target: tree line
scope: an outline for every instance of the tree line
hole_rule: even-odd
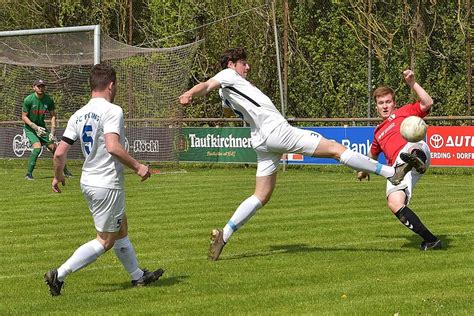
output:
[[[112,0],[104,1],[82,0],[3,0],[0,4],[1,31],[10,30],[100,24],[102,31],[117,40],[132,45],[147,47],[168,47],[181,45],[200,39],[204,39],[195,59],[189,85],[211,78],[219,69],[218,60],[220,53],[228,47],[242,46],[247,49],[251,66],[250,80],[273,99],[276,106],[280,106],[280,95],[273,23],[273,7],[277,26],[284,87],[284,98],[287,117],[376,117],[375,106],[370,100],[370,91],[380,85],[388,85],[396,90],[398,104],[415,100],[400,74],[406,67],[414,70],[418,81],[435,99],[432,115],[472,115],[472,0],[447,1],[427,0],[279,0],[275,2],[260,0]],[[196,101],[195,105],[186,109],[186,117],[218,117],[222,116],[218,94],[214,94]]]

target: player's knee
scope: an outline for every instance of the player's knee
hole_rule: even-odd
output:
[[[405,204],[398,201],[389,200],[388,199],[387,204],[392,213],[394,213],[394,214],[403,207],[405,206]]]
[[[105,251],[107,251],[111,249],[114,246],[115,242],[115,238],[111,235],[107,234],[107,236],[97,236],[97,239],[101,244],[104,248]],[[103,232],[102,235],[104,234]]]

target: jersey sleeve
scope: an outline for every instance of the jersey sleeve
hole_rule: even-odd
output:
[[[76,126],[76,115],[72,115],[68,121],[68,122],[67,126],[63,134],[63,137],[65,137],[73,141],[76,141],[78,138],[78,132]]]
[[[29,112],[29,111],[31,107],[31,102],[29,102],[29,98],[27,97],[26,97],[23,102],[22,105],[22,112],[30,113]]]
[[[417,102],[407,104],[402,107],[403,111],[409,116],[417,116],[422,118],[426,117],[429,112],[430,111],[426,112],[421,109],[421,105],[420,101],[415,101]]]
[[[123,124],[123,112],[121,108],[117,106],[117,107],[107,113],[105,117],[103,122],[104,134],[110,133],[114,133],[120,135]]]
[[[236,81],[238,74],[233,70],[228,68],[221,71],[215,75],[212,79],[218,81],[220,84],[221,88],[229,87],[234,85]]]
[[[370,151],[372,155],[377,156],[382,152],[382,150],[379,143],[378,142],[375,137],[374,138],[370,147]]]
[[[55,104],[53,98],[50,97],[49,100],[50,98],[50,104],[48,108],[49,113],[50,112],[54,112],[55,110]]]

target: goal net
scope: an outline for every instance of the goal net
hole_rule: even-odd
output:
[[[94,63],[94,44],[92,31],[5,37],[0,37],[0,115],[0,157],[27,157],[31,147],[23,133],[21,117],[23,99],[33,92],[32,87],[35,79],[43,79],[46,83],[46,91],[53,99],[56,105],[56,113],[59,120],[57,136],[62,135],[68,119],[75,111],[87,103],[90,97],[89,72]],[[123,107],[126,130],[126,146],[130,154],[138,159],[148,161],[177,161],[178,155],[176,144],[179,139],[180,131],[176,121],[179,111],[177,100],[179,95],[186,90],[192,64],[199,42],[172,48],[143,48],[131,46],[118,42],[106,35],[101,35],[101,61],[110,64],[116,69],[118,78],[118,92],[114,103]],[[79,146],[75,143],[68,156],[73,159],[83,158]]]

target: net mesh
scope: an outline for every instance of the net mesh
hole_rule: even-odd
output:
[[[101,61],[112,65],[117,71],[119,89],[114,103],[123,107],[126,126],[127,147],[134,158],[150,161],[176,161],[178,154],[174,144],[180,133],[176,120],[179,109],[177,102],[178,97],[187,87],[193,61],[199,42],[172,48],[141,48],[127,45],[116,41],[105,35],[101,36]],[[20,142],[22,134],[21,107],[24,98],[33,92],[32,85],[37,78],[46,81],[47,93],[55,100],[57,116],[60,120],[57,136],[61,135],[67,119],[78,109],[88,102],[90,95],[88,79],[94,56],[93,31],[86,32],[20,36],[14,37],[0,37],[0,100],[0,128],[5,129],[0,138],[0,157],[22,157],[29,148],[27,142]],[[81,158],[80,149],[75,144],[71,152],[71,158]]]

